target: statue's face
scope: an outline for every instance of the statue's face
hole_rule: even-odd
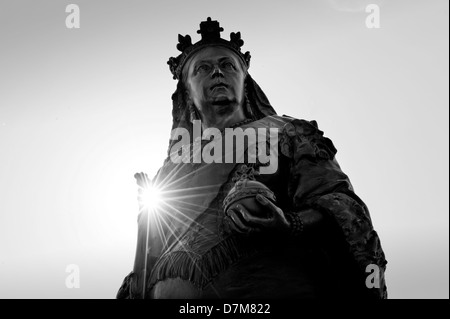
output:
[[[216,116],[231,114],[242,108],[244,97],[244,81],[246,73],[242,67],[238,57],[231,50],[218,46],[203,49],[193,56],[184,68],[185,73],[184,78],[188,96],[199,110],[203,117],[207,119]]]

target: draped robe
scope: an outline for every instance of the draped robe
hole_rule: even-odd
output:
[[[286,116],[271,115],[246,124],[241,128],[278,128],[278,145],[269,151],[277,153],[278,167],[275,173],[255,175],[255,179],[263,183],[273,191],[277,199],[276,203],[284,212],[293,214],[311,208],[320,211],[325,217],[325,225],[317,234],[295,237],[267,234],[243,236],[232,232],[226,223],[222,203],[242,166],[250,163],[193,163],[192,159],[186,163],[175,163],[168,157],[152,182],[167,193],[166,201],[156,213],[142,212],[138,218],[138,239],[134,269],[125,279],[118,293],[117,298],[367,298],[371,299],[388,298],[384,275],[387,263],[377,234],[373,227],[369,212],[365,204],[355,193],[347,175],[343,173],[335,157],[336,150],[331,140],[325,137],[315,121],[301,120]],[[375,284],[368,285],[369,269],[376,269]]]

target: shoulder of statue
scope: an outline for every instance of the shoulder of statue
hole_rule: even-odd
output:
[[[284,115],[271,115],[262,118],[253,122],[248,125],[250,126],[257,127],[276,128],[280,130],[287,124],[294,120],[295,120],[295,118]]]
[[[282,153],[288,157],[292,158],[305,156],[328,160],[333,159],[337,151],[330,139],[324,136],[324,132],[320,130],[316,121],[314,120],[309,121],[303,119],[299,119],[285,115],[281,116],[277,116],[277,121],[285,123],[281,126],[280,135],[280,145]]]
[[[312,130],[318,130],[318,123],[314,120],[310,121],[302,119],[298,119],[287,115],[271,115],[261,119],[256,122],[267,124],[272,127],[277,127],[281,129],[287,129],[293,125],[302,127],[309,128]]]

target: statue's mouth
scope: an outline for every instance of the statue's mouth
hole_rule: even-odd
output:
[[[228,88],[228,85],[227,84],[220,82],[222,83],[217,83],[211,86],[210,89],[211,91],[217,88]]]

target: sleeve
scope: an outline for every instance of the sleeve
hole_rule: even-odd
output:
[[[368,298],[382,299],[387,298],[387,291],[384,276],[385,269],[387,264],[378,235],[373,227],[368,209],[361,199],[355,194],[348,177],[344,174],[335,158],[336,150],[331,140],[323,136],[323,132],[319,130],[316,122],[294,119],[283,126],[280,138],[280,149],[282,154],[288,158],[290,163],[288,189],[288,196],[292,201],[291,205],[293,213],[309,209],[314,209],[324,214],[334,230],[328,234],[334,234],[329,242],[336,242],[336,238],[340,238],[342,252],[349,258],[354,268],[351,275],[361,290]]]

